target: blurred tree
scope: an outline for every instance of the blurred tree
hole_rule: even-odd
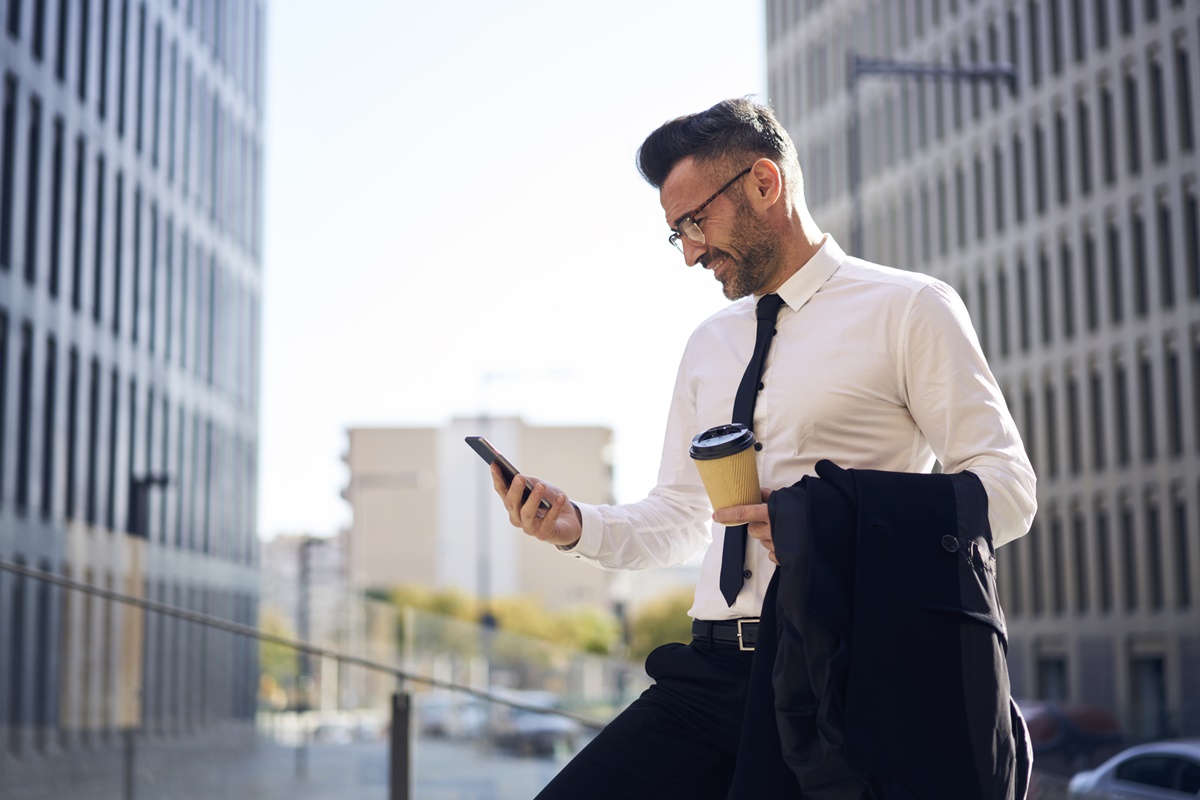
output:
[[[657,646],[670,642],[689,642],[691,638],[691,619],[687,613],[693,603],[693,592],[689,589],[679,589],[663,595],[645,604],[632,620],[629,658],[640,663]]]
[[[297,666],[296,652],[293,648],[280,644],[263,641],[259,647],[260,672],[262,677],[270,679],[264,682],[260,681],[260,688],[264,687],[289,689],[295,685]],[[276,607],[264,605],[260,610],[258,626],[264,632],[278,636],[293,639],[297,638],[296,633],[291,627],[286,614]]]

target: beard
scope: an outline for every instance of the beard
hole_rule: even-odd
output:
[[[763,220],[754,215],[746,205],[739,204],[737,211],[737,226],[730,236],[730,246],[742,255],[738,259],[727,251],[716,248],[709,250],[701,261],[704,266],[722,259],[728,260],[729,265],[719,279],[723,285],[723,291],[727,299],[734,300],[756,293],[778,272],[780,259],[780,246],[774,234]]]

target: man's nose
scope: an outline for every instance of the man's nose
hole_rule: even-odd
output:
[[[682,237],[681,241],[686,265],[690,267],[695,265],[700,257],[707,252],[707,244],[696,244],[686,237]]]

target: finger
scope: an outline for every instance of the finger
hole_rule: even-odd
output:
[[[772,489],[762,488],[760,490],[762,499],[764,503],[768,500],[773,491]]]
[[[521,517],[524,523],[529,524],[545,516],[545,512],[540,506],[541,500],[546,496],[546,485],[540,481],[535,483],[531,483],[531,490],[528,499],[524,501],[521,510]],[[517,479],[521,479],[519,475]]]
[[[734,506],[716,511],[713,515],[713,520],[719,523],[729,525],[736,525],[757,522],[767,522],[769,518],[766,504],[746,505]]]

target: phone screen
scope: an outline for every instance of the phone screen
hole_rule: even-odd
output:
[[[514,465],[510,462],[489,442],[483,436],[467,436],[464,441],[488,464],[495,463],[499,465],[502,474],[509,485],[519,472]],[[543,509],[548,511],[552,508],[547,498],[542,498],[539,505]],[[531,492],[531,488],[527,483],[523,493],[523,503],[529,499]]]

